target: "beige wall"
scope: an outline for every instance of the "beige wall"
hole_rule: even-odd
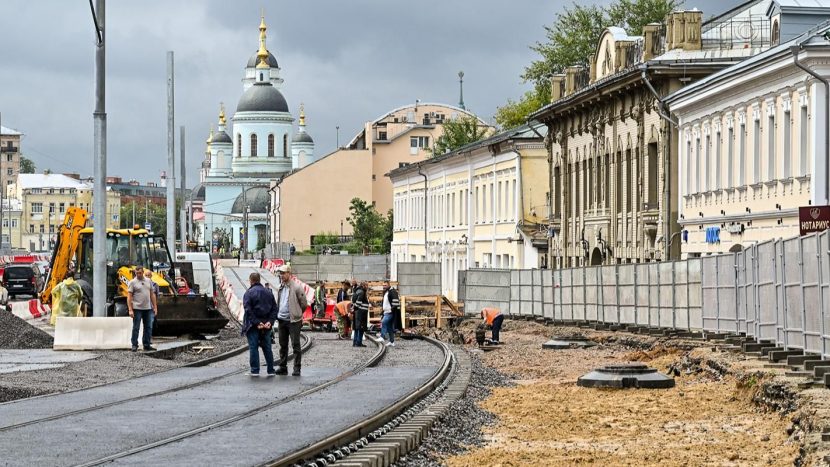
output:
[[[0,138],[0,165],[0,186],[7,186],[13,184],[20,169],[20,145],[21,139],[20,135],[2,135]],[[7,148],[10,142],[13,149]]]
[[[349,216],[349,205],[352,198],[371,199],[371,153],[367,150],[339,150],[284,178],[279,184],[279,203],[274,203],[278,208],[278,241],[293,243],[298,252],[310,248],[310,236],[326,232],[340,233],[340,221],[343,220],[344,235],[351,235],[351,227],[345,219]]]
[[[108,189],[107,194],[107,228],[115,229],[120,228],[120,219],[113,218],[114,215],[120,215],[121,204],[120,193]],[[93,214],[94,198],[92,189],[85,189],[78,192],[77,202],[78,206],[88,211],[88,213]],[[94,225],[94,218],[87,222],[88,227]]]

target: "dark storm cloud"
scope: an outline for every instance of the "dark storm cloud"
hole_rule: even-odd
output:
[[[305,103],[309,131],[315,139],[318,156],[330,152],[336,145],[336,126],[340,126],[340,141],[343,145],[369,120],[416,99],[456,104],[458,99],[457,71],[465,70],[465,104],[489,122],[497,106],[522,94],[528,87],[518,79],[522,69],[535,55],[527,46],[544,37],[543,24],[550,24],[564,3],[533,0],[434,0],[402,2],[370,0],[281,1],[110,0],[107,5],[107,97],[109,174],[154,181],[166,166],[166,50],[175,50],[176,106],[176,138],[179,125],[185,125],[189,186],[194,184],[210,123],[215,123],[220,100],[231,116],[240,95],[244,64],[256,50],[260,8],[265,8],[269,48],[279,60],[285,82],[283,91],[296,118],[300,102]],[[92,172],[92,132],[94,33],[87,0],[4,0],[0,6],[0,110],[3,124],[26,133],[23,150],[42,170]],[[706,16],[724,3],[708,0],[684,4],[702,9]]]

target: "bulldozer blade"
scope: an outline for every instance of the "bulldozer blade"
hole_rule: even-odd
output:
[[[201,295],[179,295],[173,296],[159,295],[158,300],[158,313],[155,320],[154,335],[173,336],[188,334],[214,334],[226,326],[229,320],[213,307],[207,296]]]

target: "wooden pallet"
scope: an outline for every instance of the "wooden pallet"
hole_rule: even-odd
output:
[[[413,322],[417,325],[422,323],[428,327],[436,327],[440,329],[444,328],[448,319],[462,317],[463,313],[459,310],[458,306],[442,295],[429,295],[427,296],[401,296],[401,311],[404,327],[408,327],[409,322]]]

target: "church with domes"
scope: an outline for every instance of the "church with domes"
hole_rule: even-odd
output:
[[[263,15],[259,28],[259,48],[248,61],[244,71],[242,93],[230,122],[226,122],[225,107],[220,105],[217,131],[212,130],[206,142],[205,158],[200,169],[200,184],[194,188],[193,205],[201,205],[201,212],[193,215],[198,243],[212,240],[214,252],[219,248],[219,230],[228,234],[233,248],[242,248],[251,253],[267,243],[270,197],[268,190],[270,182],[314,162],[314,141],[306,130],[304,109],[301,104],[298,126],[295,132],[294,119],[286,99],[281,90],[283,84],[277,59],[266,47],[266,23]],[[247,216],[247,229],[244,224]]]

